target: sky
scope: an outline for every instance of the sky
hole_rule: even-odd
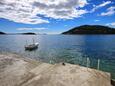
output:
[[[46,33],[47,34],[59,34],[72,28],[75,27],[83,25],[102,25],[106,26],[115,27],[115,0],[0,0],[0,31],[6,32],[9,33],[13,33],[30,32],[34,32],[42,34]]]

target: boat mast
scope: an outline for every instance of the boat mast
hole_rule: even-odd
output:
[[[25,46],[29,45],[28,44],[26,39],[26,43]]]
[[[35,44],[34,37],[33,39],[33,44]]]

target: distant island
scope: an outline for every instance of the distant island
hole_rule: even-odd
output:
[[[0,31],[0,35],[5,34],[7,33],[1,32]]]
[[[115,34],[115,28],[107,27],[108,26],[94,25],[85,25],[77,27],[76,27],[68,31],[61,33],[64,34]]]
[[[37,34],[32,32],[22,33],[9,33],[1,32],[0,30],[0,35],[35,35]]]
[[[26,33],[22,33],[20,34],[27,35],[35,35],[37,34],[32,32],[28,32]]]

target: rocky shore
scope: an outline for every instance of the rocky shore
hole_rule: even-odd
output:
[[[37,61],[30,59],[22,58],[24,57],[14,54],[10,54],[4,55],[6,54],[0,54],[0,86],[111,86],[111,77],[109,73],[104,72],[93,69],[88,68],[79,66],[80,65],[74,65],[66,63],[62,64],[63,63],[55,64],[50,64]]]

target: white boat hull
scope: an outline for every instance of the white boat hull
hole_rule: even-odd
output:
[[[25,46],[25,50],[33,50],[37,49],[39,44],[37,43],[33,44],[32,44]]]

